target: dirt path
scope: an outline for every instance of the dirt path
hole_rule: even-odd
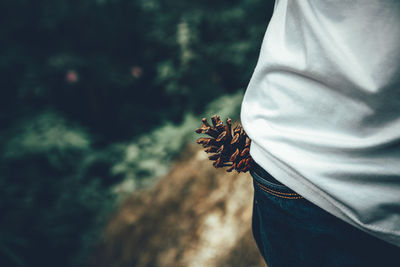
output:
[[[204,266],[211,267],[230,266],[257,267],[266,266],[261,257],[256,247],[251,234],[251,215],[253,191],[250,174],[231,174],[219,169],[214,169],[206,157],[206,153],[191,145],[182,157],[167,175],[161,179],[152,189],[136,194],[125,201],[120,209],[110,221],[106,230],[104,242],[100,244],[93,257],[92,266],[100,267],[165,266]]]

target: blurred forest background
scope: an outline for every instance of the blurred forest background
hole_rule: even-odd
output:
[[[200,126],[202,117],[217,114],[238,119],[242,97],[256,63],[263,36],[273,8],[273,1],[253,0],[188,1],[182,0],[59,0],[55,1],[1,0],[0,5],[0,123],[1,127],[0,136],[0,266],[85,266],[93,248],[101,238],[105,224],[123,199],[143,188],[151,187],[158,178],[166,174],[187,143],[195,141],[194,129]]]

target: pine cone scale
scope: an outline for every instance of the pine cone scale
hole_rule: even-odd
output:
[[[209,159],[214,161],[212,165],[216,168],[223,167],[230,167],[225,171],[230,172],[234,170],[241,172],[246,172],[251,169],[253,161],[249,153],[251,141],[240,125],[237,125],[233,130],[231,119],[227,118],[225,126],[219,116],[216,115],[211,118],[212,127],[208,122],[206,118],[202,118],[203,125],[194,131],[198,133],[208,134],[209,138],[202,137],[197,140],[197,143],[202,145],[205,149],[205,153],[215,153],[209,156]]]

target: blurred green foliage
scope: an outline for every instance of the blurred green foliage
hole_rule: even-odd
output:
[[[163,121],[179,122],[188,110],[198,113],[202,111],[206,102],[220,95],[233,92],[246,86],[256,62],[261,42],[271,11],[272,1],[250,0],[196,1],[170,0],[102,0],[74,1],[69,0],[47,1],[5,0],[0,3],[1,16],[0,71],[1,75],[0,120],[3,126],[8,126],[18,117],[49,107],[56,109],[73,120],[84,124],[98,139],[96,143],[103,144],[115,140],[122,140],[142,133],[156,126]]]
[[[225,116],[237,116],[243,92],[255,66],[265,29],[272,11],[273,1],[251,0],[192,1],[174,0],[89,0],[85,1],[67,0],[50,1],[4,0],[0,2],[0,89],[0,211],[0,266],[83,266],[92,246],[101,236],[101,230],[116,202],[119,192],[132,190],[166,171],[170,163],[187,141],[193,139],[193,129],[200,125],[200,114],[209,116],[215,113]]]
[[[122,156],[112,168],[112,174],[123,177],[123,182],[115,186],[114,190],[121,194],[131,193],[138,188],[149,186],[159,177],[166,174],[172,162],[180,153],[186,144],[190,142],[194,144],[196,139],[201,136],[193,131],[202,125],[200,118],[204,117],[209,118],[215,114],[219,114],[223,120],[229,117],[235,121],[239,119],[240,108],[243,96],[243,92],[239,91],[234,94],[222,96],[213,101],[206,106],[204,116],[199,117],[187,112],[184,118],[180,124],[174,124],[170,122],[163,124],[149,133],[143,135],[130,142],[120,143],[116,145],[115,150],[120,147],[121,155]]]
[[[106,214],[114,205],[114,197],[109,189],[110,184],[108,171],[111,167],[113,159],[113,152],[108,152],[106,158],[103,151],[92,151],[89,135],[85,131],[62,118],[54,112],[46,112],[41,115],[19,123],[5,131],[2,137],[0,147],[3,152],[0,159],[0,193],[1,197],[0,208],[2,215],[0,221],[0,252],[1,266],[79,266],[90,248],[90,244],[94,242],[100,226]]]

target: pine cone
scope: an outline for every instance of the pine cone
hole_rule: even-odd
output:
[[[197,143],[202,145],[207,153],[215,153],[208,158],[213,161],[213,165],[215,168],[224,167],[230,167],[225,171],[230,172],[233,170],[240,172],[247,172],[252,166],[253,160],[249,153],[251,140],[247,135],[240,124],[238,125],[232,130],[232,123],[230,117],[226,121],[227,125],[224,125],[219,116],[215,115],[211,119],[213,126],[209,124],[206,118],[201,119],[203,123],[202,127],[197,129],[195,133],[201,133],[209,135],[211,137],[209,138],[202,137],[197,140]]]

